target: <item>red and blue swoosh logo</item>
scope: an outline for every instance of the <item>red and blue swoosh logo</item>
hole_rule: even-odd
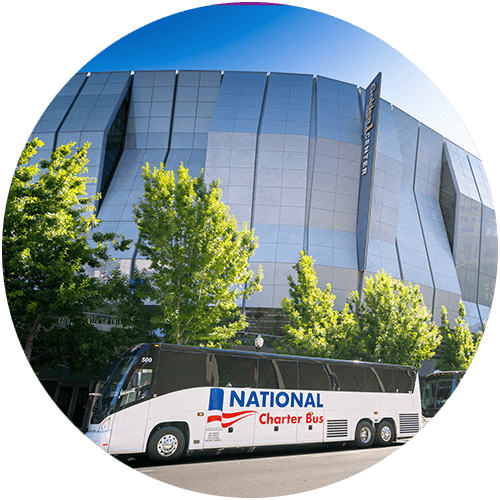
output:
[[[254,411],[242,411],[244,412],[229,413],[225,413],[221,412],[220,414],[209,415],[207,419],[207,423],[218,421],[222,427],[222,428],[226,428],[231,426],[237,422],[258,412]]]
[[[208,411],[210,413],[207,418],[207,423],[216,422],[220,422],[221,428],[226,428],[245,418],[257,413],[256,411],[248,410],[238,412],[228,413],[223,412],[224,391],[220,388],[211,388],[210,394]]]

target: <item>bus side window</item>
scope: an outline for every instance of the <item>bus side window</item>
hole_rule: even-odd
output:
[[[162,350],[160,353],[161,357],[161,362],[159,363],[158,372],[156,379],[154,392],[159,395],[169,393],[187,388],[209,386],[210,382],[209,375],[207,375],[207,364],[210,355],[204,353],[202,354],[186,352]]]
[[[216,354],[212,363],[212,381],[214,386],[225,387],[242,387],[257,388],[257,359],[252,357]]]
[[[343,391],[360,392],[365,390],[365,384],[364,367],[362,366],[350,365],[352,366],[337,364],[334,367],[335,374],[339,384],[338,390]]]
[[[298,372],[297,362],[293,361],[259,359],[259,379],[258,388],[274,389],[298,389]]]
[[[331,386],[329,377],[324,364],[319,363],[313,363],[299,362],[299,390],[312,390],[331,391]]]
[[[334,370],[334,364],[330,362],[324,365],[329,377],[332,389],[331,390],[335,391],[340,390],[340,384]]]
[[[415,380],[415,376],[410,370],[402,369],[395,369],[394,372],[394,378],[395,392],[402,393],[412,393],[414,385]]]
[[[384,386],[375,368],[371,367],[367,367],[365,370],[366,386],[366,392],[384,392]]]
[[[366,375],[367,375],[367,392],[380,392],[391,393],[395,392],[394,383],[394,379],[393,374],[394,370],[388,368],[380,367],[368,367]]]
[[[275,362],[278,368],[277,372],[278,378],[279,388],[283,389],[287,389],[294,390],[298,389],[298,363],[294,361],[277,360]]]
[[[258,359],[258,387],[266,389],[278,389],[279,387],[278,379],[277,374],[277,367],[274,360],[264,359]]]

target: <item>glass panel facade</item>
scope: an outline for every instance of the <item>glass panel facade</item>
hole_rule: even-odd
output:
[[[127,71],[118,73],[94,73],[89,76],[61,126],[56,141],[58,145],[74,142],[80,147],[87,142],[91,143],[88,154],[89,163],[87,164],[88,176],[97,178],[97,183],[88,186],[87,190],[90,196],[101,191],[106,148],[106,138],[131,83],[131,75]]]
[[[453,244],[452,249],[458,278],[461,286],[462,296],[465,301],[477,302],[478,296],[482,215],[482,203],[468,156],[466,152],[451,142],[445,141],[444,156],[450,175],[442,178],[449,181],[450,176],[456,193],[455,216],[453,225],[447,223],[448,234],[453,234],[452,240]],[[442,209],[445,214],[449,214],[453,210],[449,205],[449,199],[444,194],[439,198],[444,200]],[[443,184],[443,193],[447,185]],[[482,177],[479,178],[482,185]],[[452,219],[451,214],[448,219]]]
[[[104,198],[98,215],[105,229],[117,232],[136,241],[139,234],[133,218],[133,204],[137,203],[143,192],[142,168],[147,161],[152,166],[158,166],[164,162],[168,152],[170,128],[176,79],[176,71],[139,71],[134,74],[131,89],[129,111],[126,125],[125,148],[110,182],[107,194]],[[116,264],[129,272],[134,252],[133,246],[128,252],[114,255],[117,259]]]
[[[367,267],[364,271],[357,268],[356,230],[362,150],[362,121],[364,92],[358,86],[319,76],[265,72],[167,71],[108,72],[75,75],[53,100],[33,130],[32,137],[39,136],[46,144],[42,151],[70,141],[91,143],[88,174],[99,179],[94,189],[103,193],[98,215],[102,231],[114,231],[136,241],[138,233],[131,210],[143,192],[142,167],[147,161],[154,167],[163,162],[172,171],[182,162],[194,177],[203,173],[206,182],[218,179],[225,202],[241,228],[245,221],[259,237],[259,246],[251,261],[251,269],[264,268],[263,291],[247,299],[245,307],[277,308],[289,291],[287,279],[304,248],[315,261],[319,287],[331,282],[337,309],[341,309],[350,292],[358,288],[364,276],[384,270],[393,276],[420,285],[427,305],[438,322],[442,304],[448,309],[450,322],[456,317],[461,297],[468,305],[468,314],[478,326],[487,319],[492,302],[498,255],[497,227],[492,197],[481,161],[382,99],[380,105],[368,235]],[[134,264],[145,269],[149,264],[132,248],[126,253],[116,254],[114,265],[129,273]]]

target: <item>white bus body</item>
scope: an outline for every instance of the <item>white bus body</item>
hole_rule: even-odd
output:
[[[116,404],[107,406],[89,427],[87,435],[94,443],[112,455],[146,453],[153,459],[167,461],[175,460],[185,451],[235,448],[250,448],[268,445],[355,441],[362,447],[370,447],[375,441],[383,445],[392,443],[396,438],[407,438],[416,434],[421,427],[421,409],[419,384],[415,368],[254,353],[160,345],[152,346],[140,346],[135,364],[131,361],[111,393]],[[190,377],[196,369],[212,385],[184,388],[162,394],[162,387],[157,377],[170,375],[174,382],[189,387],[190,381],[175,382],[176,373],[175,367],[160,369],[161,362],[158,355],[163,350],[182,359],[182,353],[191,353],[198,362],[197,368],[191,371],[187,357],[184,369]],[[245,378],[245,365],[260,367],[262,385],[273,385],[264,369],[267,362],[275,371],[277,388],[258,387],[259,375],[248,372],[256,387],[238,387],[226,381],[228,377]],[[343,390],[335,372],[336,366],[358,375],[358,381],[342,382],[350,384],[362,383],[365,390]],[[407,392],[398,392],[393,381],[392,392],[381,392],[385,387],[382,376],[389,380],[399,377]],[[331,390],[300,389],[307,383],[314,386],[321,383],[314,374],[318,373],[324,384],[328,384],[329,372]],[[286,378],[297,370],[298,389],[286,389]],[[234,373],[223,367],[226,360],[234,367]],[[134,382],[133,371],[145,375],[141,383],[137,375]],[[379,392],[367,392],[366,387],[376,388],[378,382]],[[118,410],[118,401],[130,398]],[[367,381],[373,375],[373,382]]]

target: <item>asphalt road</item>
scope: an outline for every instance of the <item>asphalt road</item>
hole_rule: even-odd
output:
[[[335,483],[358,473],[370,467],[397,450],[402,443],[398,442],[389,447],[376,447],[365,450],[361,450],[352,445],[335,445],[328,447],[315,447],[260,451],[244,454],[209,455],[186,457],[171,465],[160,465],[149,462],[144,459],[135,459],[123,460],[127,465],[159,481],[188,490],[201,493],[221,496],[255,498],[286,495],[308,491]]]

